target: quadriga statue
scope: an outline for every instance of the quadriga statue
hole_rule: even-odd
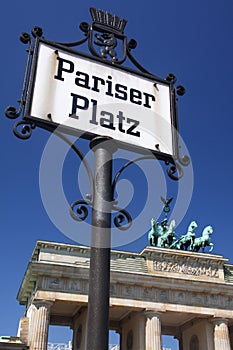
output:
[[[148,241],[151,246],[173,249],[183,250],[197,252],[201,249],[204,254],[205,247],[209,246],[210,248],[209,253],[213,251],[214,244],[211,241],[211,237],[210,237],[213,233],[213,229],[210,225],[205,227],[202,233],[202,237],[196,237],[195,231],[198,226],[196,221],[192,221],[189,226],[186,234],[177,238],[174,230],[175,226],[175,220],[171,221],[170,225],[169,225],[166,217],[161,223],[157,222],[152,218],[151,221],[151,229],[148,234]]]

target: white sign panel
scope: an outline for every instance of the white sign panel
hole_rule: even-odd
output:
[[[173,156],[173,138],[170,87],[169,83],[161,83],[138,74],[107,64],[55,47],[45,42],[39,42],[38,52],[29,111],[29,116],[71,128],[89,134],[109,136],[125,143],[164,153]]]

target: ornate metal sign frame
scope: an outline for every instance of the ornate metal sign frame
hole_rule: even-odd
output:
[[[32,36],[26,33],[22,33],[20,39],[25,44],[29,44],[28,56],[19,108],[12,107],[8,107],[5,113],[9,118],[13,119],[18,117],[23,111],[23,116],[22,120],[16,123],[14,129],[14,133],[19,137],[25,139],[29,137],[36,126],[52,131],[56,129],[58,124],[53,122],[48,116],[48,121],[38,118],[33,117],[30,110],[34,87],[38,56],[38,49],[41,44],[47,44],[55,50],[60,50],[94,62],[103,64],[107,67],[148,79],[156,85],[156,83],[169,86],[170,98],[170,109],[172,132],[172,154],[162,153],[157,143],[154,149],[150,149],[155,157],[172,165],[168,171],[169,176],[174,179],[178,179],[184,174],[180,164],[185,166],[189,164],[189,159],[187,156],[181,157],[179,151],[178,121],[177,110],[177,95],[181,96],[185,93],[185,89],[181,85],[175,86],[176,78],[173,74],[168,74],[165,79],[160,78],[152,74],[140,65],[133,56],[131,51],[136,48],[137,44],[133,38],[129,42],[124,34],[124,30],[127,20],[120,20],[118,16],[113,16],[107,12],[90,8],[93,21],[91,25],[85,22],[80,23],[80,28],[84,33],[84,38],[80,41],[69,43],[60,43],[52,41],[48,41],[42,38],[43,32],[39,26],[32,29]],[[62,131],[69,134],[75,134],[91,140],[96,134],[63,126]],[[117,140],[118,147],[130,149],[139,153],[144,154],[147,150],[142,147]],[[75,47],[82,45],[86,41],[91,55],[78,51]],[[137,70],[122,65],[127,58],[133,63]],[[177,177],[175,172],[179,172]]]

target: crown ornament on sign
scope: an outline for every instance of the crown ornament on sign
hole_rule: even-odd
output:
[[[120,19],[119,17],[108,12],[104,12],[103,10],[98,9],[98,10],[94,8],[90,8],[90,12],[94,23],[108,28],[112,30],[119,34],[123,34],[124,33],[124,29],[127,23],[128,22],[124,19]]]

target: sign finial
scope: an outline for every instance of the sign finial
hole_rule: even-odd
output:
[[[120,19],[119,17],[108,12],[104,12],[104,11],[100,9],[90,8],[90,12],[94,23],[108,28],[109,29],[113,30],[119,34],[123,34],[124,33],[124,29],[127,23],[128,22],[124,19]]]

